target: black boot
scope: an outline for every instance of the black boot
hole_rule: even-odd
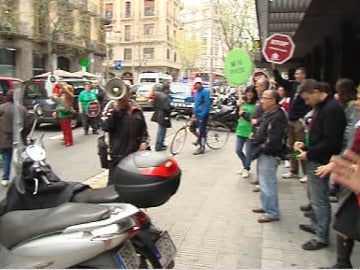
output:
[[[354,240],[349,238],[348,239],[344,239],[344,238],[338,235],[337,236],[337,262],[332,266],[325,269],[352,269],[353,267],[351,263],[350,258],[354,245]]]

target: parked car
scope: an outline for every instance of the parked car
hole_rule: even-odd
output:
[[[20,78],[8,77],[0,77],[0,104],[6,101],[6,95],[9,90],[14,90],[22,87],[23,80],[19,79]]]
[[[152,102],[155,96],[154,88],[155,84],[154,83],[148,84],[150,83],[147,83],[143,84],[135,85],[132,87],[136,89],[136,95],[135,100],[140,107],[146,109],[144,108],[148,109],[153,107]]]
[[[48,96],[45,86],[47,78],[34,78],[24,82],[24,90],[23,97],[24,105],[27,109],[31,110],[35,104],[40,104],[43,109],[43,116],[38,119],[38,125],[43,123],[58,124],[58,119],[54,119],[52,115],[54,111],[56,106],[56,102]],[[75,97],[74,104],[74,109],[78,112],[78,102],[77,100],[80,93],[84,88],[84,83],[90,81],[85,79],[79,78],[64,78],[59,81],[65,82],[73,86],[74,90]],[[81,115],[77,112],[73,117],[71,125],[73,129],[74,128],[81,125]],[[99,84],[100,91],[104,91],[103,87]]]
[[[194,91],[192,91],[193,85],[194,84],[184,83],[175,82],[170,84],[170,89],[171,91],[169,95],[170,102],[173,107],[174,107],[173,111],[185,115],[190,116],[192,113],[193,108],[194,104]]]

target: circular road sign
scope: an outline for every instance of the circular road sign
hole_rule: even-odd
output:
[[[233,49],[227,54],[224,65],[224,70],[225,76],[228,82],[235,85],[242,85],[247,83],[253,71],[253,62],[250,56],[246,51],[239,49]]]
[[[272,35],[265,40],[264,45],[262,49],[262,52],[265,58],[268,62],[273,62],[277,64],[282,64],[289,60],[293,55],[295,47],[295,45],[293,42],[291,37],[287,35],[277,33]]]

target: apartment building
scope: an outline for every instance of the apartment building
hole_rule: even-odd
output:
[[[171,74],[175,80],[178,78],[181,65],[173,41],[178,33],[180,26],[180,15],[181,5],[180,0],[104,0],[104,10],[105,18],[111,22],[106,27],[106,41],[108,49],[108,60],[105,64],[108,70],[116,76],[121,77],[135,83],[139,73],[148,72],[161,72]],[[121,70],[115,67],[115,62],[119,63],[121,60]]]
[[[218,31],[216,15],[216,8],[213,0],[199,0],[195,2],[186,1],[181,12],[182,31],[190,37],[200,38],[202,40],[201,55],[195,60],[196,64],[192,68],[191,73],[199,71],[205,72],[209,72],[212,65],[213,72],[223,73],[224,65],[224,53],[221,35],[223,34]]]
[[[90,64],[88,71],[101,74],[106,53],[104,26],[106,21],[103,15],[103,0],[46,0],[42,1],[34,0],[1,0],[0,11],[0,76],[12,76],[27,79],[35,75],[59,68],[71,72],[77,71],[81,69],[80,63],[81,59],[88,59]]]

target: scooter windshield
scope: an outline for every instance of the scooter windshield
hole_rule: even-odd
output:
[[[22,111],[22,94],[23,92],[21,88],[17,88],[14,92],[13,98],[14,102],[13,127],[13,152],[11,164],[10,178],[15,185],[17,190],[22,194],[26,193],[25,192],[25,186],[22,179],[22,170],[23,162],[21,157],[22,151],[23,153],[25,147],[21,136],[24,124],[24,117]]]

